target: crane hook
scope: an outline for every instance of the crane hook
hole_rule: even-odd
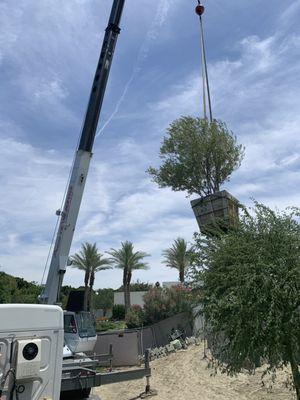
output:
[[[198,16],[202,16],[204,14],[205,8],[201,3],[200,0],[198,0],[198,4],[195,9],[195,11]]]

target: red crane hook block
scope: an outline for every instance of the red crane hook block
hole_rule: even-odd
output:
[[[199,4],[199,5],[196,6],[195,11],[197,15],[202,16],[205,10],[205,7],[204,6]]]

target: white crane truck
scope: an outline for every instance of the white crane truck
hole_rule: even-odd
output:
[[[46,283],[39,300],[41,305],[0,305],[0,400],[59,400],[59,398],[82,399],[88,397],[92,387],[115,382],[134,379],[147,378],[146,392],[150,394],[149,378],[151,374],[149,363],[149,352],[145,356],[145,368],[128,371],[99,374],[96,369],[100,359],[108,360],[112,358],[112,349],[105,355],[90,357],[85,353],[93,353],[97,337],[91,314],[85,311],[77,304],[63,312],[60,307],[60,295],[63,279],[69,259],[69,254],[89,168],[96,131],[115,48],[120,30],[119,26],[125,0],[114,0],[99,59],[92,87],[79,143],[72,168],[63,208],[58,214],[60,219],[54,245]]]

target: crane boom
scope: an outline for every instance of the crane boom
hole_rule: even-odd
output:
[[[46,283],[40,298],[40,302],[46,304],[54,304],[59,302],[60,292],[72,242],[73,236],[82,198],[90,163],[92,155],[92,150],[107,83],[115,48],[120,30],[119,26],[124,5],[125,0],[114,0],[107,28],[106,28],[99,60],[96,71],[91,91],[80,140],[79,145],[77,150],[65,199],[63,209],[60,214],[60,218],[59,225],[53,250]]]

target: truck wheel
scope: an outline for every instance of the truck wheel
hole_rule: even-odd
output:
[[[61,391],[60,400],[81,400],[88,399],[91,392],[91,388],[85,388],[85,389],[62,392]]]

